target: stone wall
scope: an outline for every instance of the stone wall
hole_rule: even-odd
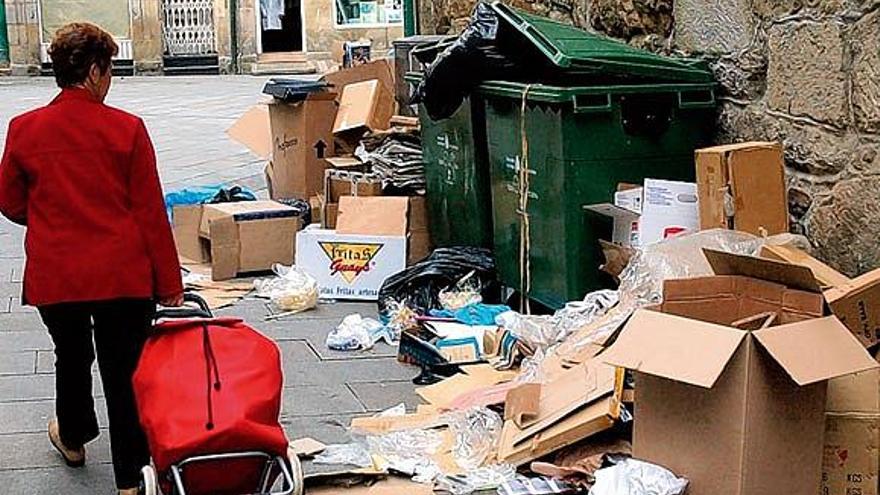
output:
[[[515,0],[520,7],[619,38],[655,51],[689,54],[709,58],[723,91],[717,141],[780,140],[785,146],[792,231],[808,235],[818,256],[851,276],[880,266],[880,252],[876,241],[880,236],[880,139],[880,0]],[[423,33],[455,31],[465,24],[472,0],[420,1],[420,26]]]
[[[10,67],[13,75],[35,74],[39,72],[40,58],[40,31],[37,0],[6,0],[5,5],[9,45]]]

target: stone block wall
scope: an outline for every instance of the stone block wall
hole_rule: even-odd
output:
[[[660,52],[707,57],[723,89],[717,141],[776,140],[784,142],[792,231],[806,235],[813,243],[816,255],[849,275],[857,275],[880,265],[880,165],[880,0],[514,0],[512,4],[582,27],[626,40],[632,44]],[[455,31],[466,24],[473,0],[421,0],[419,10],[422,33]]]

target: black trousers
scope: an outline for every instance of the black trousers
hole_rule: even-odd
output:
[[[155,310],[155,303],[149,300],[124,299],[98,302],[60,304],[40,307],[39,311],[55,344],[56,410],[62,442],[69,448],[78,448],[95,439],[100,434],[92,392],[92,366],[97,356],[108,412],[112,459],[117,487],[123,489],[138,487],[140,479],[140,469],[149,463],[149,453],[145,437],[139,422],[132,386],[132,377],[140,357]]]

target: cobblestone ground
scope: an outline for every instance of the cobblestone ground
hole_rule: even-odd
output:
[[[23,230],[0,219],[0,493],[88,495],[114,493],[110,466],[106,418],[98,374],[95,369],[95,391],[103,435],[88,447],[88,466],[74,471],[63,466],[46,439],[46,423],[53,414],[54,360],[51,341],[33,308],[22,307],[19,300],[23,259]],[[394,349],[381,344],[372,352],[353,354],[328,351],[323,343],[328,331],[346,315],[355,312],[374,316],[374,304],[329,304],[299,317],[269,322],[264,321],[267,311],[261,301],[248,299],[220,313],[239,316],[277,341],[283,353],[285,381],[282,419],[290,437],[311,436],[326,443],[346,441],[345,428],[352,416],[378,411],[405,401],[410,408],[417,402],[410,380],[417,370],[397,364]],[[107,103],[143,116],[153,137],[166,190],[191,185],[238,183],[263,192],[262,163],[244,148],[228,139],[224,132],[242,112],[261,99],[260,90],[264,79],[249,77],[128,78],[116,80]],[[4,143],[8,120],[16,114],[47,103],[56,92],[51,79],[6,79],[0,79],[0,143]]]

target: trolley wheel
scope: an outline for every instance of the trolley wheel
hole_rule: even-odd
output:
[[[290,465],[291,475],[293,482],[293,490],[292,495],[303,495],[304,489],[304,476],[302,466],[299,457],[293,453],[288,453],[288,460]]]
[[[155,470],[152,466],[149,465],[142,468],[142,473],[144,489],[144,495],[159,495],[159,491],[157,474]]]

